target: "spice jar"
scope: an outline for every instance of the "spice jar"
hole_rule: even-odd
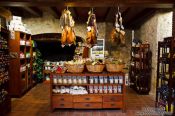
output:
[[[87,79],[86,76],[82,76],[82,83],[86,84],[87,83]]]
[[[94,93],[98,93],[98,86],[94,86]]]
[[[113,76],[109,76],[109,80],[110,84],[113,84],[114,81]]]
[[[62,77],[60,76],[58,76],[57,80],[59,84],[62,84]]]
[[[53,83],[56,84],[57,84],[57,77],[55,75],[53,78]]]
[[[93,86],[89,86],[89,91],[92,95],[93,93]]]
[[[105,75],[104,79],[104,83],[107,84],[108,83],[108,79]]]
[[[77,84],[77,80],[76,76],[73,76],[73,83],[76,84]]]
[[[67,84],[67,76],[63,76],[63,84]]]
[[[108,86],[108,93],[112,93],[110,94],[114,93],[112,91],[112,86]]]
[[[98,77],[96,75],[94,78],[94,83],[97,84],[98,84]]]
[[[118,79],[119,81],[118,77],[119,76],[114,76],[114,83],[118,84]]]
[[[91,85],[92,83],[93,85],[93,76],[90,76],[89,80]]]
[[[104,83],[103,78],[103,76],[99,76],[100,85],[101,84],[103,84]]]
[[[120,85],[118,85],[118,93],[122,93],[122,86]]]
[[[80,76],[77,77],[78,83],[78,84],[82,84],[82,80]]]
[[[72,81],[71,76],[68,76],[68,84],[72,84]]]
[[[103,87],[101,86],[99,86],[99,93],[103,93]]]
[[[105,87],[103,89],[104,93],[108,93],[107,86],[103,86]]]
[[[119,76],[119,84],[123,84],[123,77],[121,76]]]
[[[113,92],[116,93],[117,93],[118,86],[117,88],[117,86],[113,86]]]

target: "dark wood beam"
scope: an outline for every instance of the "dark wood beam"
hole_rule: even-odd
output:
[[[139,28],[141,25],[142,24],[152,16],[155,14],[156,10],[157,9],[146,9],[144,10],[131,19],[126,25],[127,28]]]
[[[108,16],[109,17],[110,12],[112,8],[110,7],[109,6],[104,16],[104,20],[107,21],[108,18],[109,20]]]
[[[175,4],[174,0],[104,0],[106,1],[102,0],[46,0],[48,1],[44,0],[14,0],[12,1],[8,0],[1,0],[0,5],[1,6],[58,6],[56,7],[61,6],[78,7],[112,7],[120,5],[121,6],[133,7],[134,6],[146,7],[157,8],[173,8],[174,4]]]
[[[131,9],[130,7],[128,8],[124,11],[123,10],[122,16],[123,18],[127,16],[129,13]]]
[[[73,18],[78,19],[79,15],[77,9],[74,7],[73,9],[75,13],[75,16],[77,16]]]
[[[61,14],[61,12],[56,8],[58,7],[50,7],[51,11],[52,11],[55,18],[60,18]]]
[[[42,15],[42,11],[38,10],[40,9],[35,8],[35,10],[31,7],[20,7],[22,8],[31,14],[37,17],[41,17]]]
[[[76,18],[77,20],[78,16],[77,10],[76,12],[74,7],[69,7],[68,9],[70,10],[72,15],[75,20]]]

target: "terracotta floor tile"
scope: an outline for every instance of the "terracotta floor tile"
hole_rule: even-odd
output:
[[[123,113],[121,109],[113,110],[69,110],[57,109],[52,112],[51,113],[50,106],[50,95],[49,84],[42,84],[42,83],[37,85],[33,88],[21,98],[18,98],[12,99],[12,112],[8,114],[10,115],[8,116],[135,116],[136,112],[140,110],[144,107],[154,107],[154,98],[151,97],[153,96],[145,95],[139,95],[134,91],[130,88],[127,88],[126,103],[126,113]]]

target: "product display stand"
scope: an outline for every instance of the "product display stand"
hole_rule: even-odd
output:
[[[158,53],[157,72],[157,76],[156,93],[156,106],[164,109],[169,112],[175,113],[175,63],[175,38],[173,37],[167,37],[169,38],[164,38],[164,41],[160,42],[158,42]]]
[[[9,41],[10,56],[11,56],[10,64],[10,68],[9,73],[10,73],[10,77],[13,77],[11,78],[10,79],[10,95],[12,95],[14,97],[20,97],[35,84],[33,84],[32,74],[33,76],[33,71],[32,66],[33,68],[33,62],[32,64],[33,59],[32,57],[33,55],[32,50],[31,35],[23,32],[16,31],[12,33],[11,34],[11,38]]]
[[[123,109],[124,112],[125,110],[125,96],[126,92],[125,81],[124,73],[79,73],[73,74],[75,73],[70,73],[58,74],[52,73],[50,78],[51,78],[50,90],[51,98],[51,108],[52,110],[56,108],[63,108],[84,109],[95,109],[116,108],[114,109],[119,108]]]
[[[138,46],[132,46],[131,51],[131,61],[130,74],[130,78],[131,82],[129,83],[133,84],[131,86],[137,93],[142,94],[149,94],[151,83],[151,56],[150,45],[148,44],[141,44]]]
[[[0,116],[6,116],[9,111],[10,113],[11,107],[11,99],[9,95],[9,78],[10,80],[9,73],[9,49],[8,45],[9,35],[9,31],[3,28],[1,28],[0,35]]]

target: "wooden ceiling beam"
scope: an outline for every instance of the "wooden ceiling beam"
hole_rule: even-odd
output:
[[[78,7],[107,7],[122,6],[132,7],[135,6],[145,7],[156,8],[173,8],[174,4],[175,4],[174,0],[116,0],[118,1],[114,0],[80,0],[48,0],[50,1],[42,0],[12,0],[14,1],[6,0],[1,0],[0,5],[1,6],[25,6],[23,7],[30,6],[61,6]]]
[[[112,8],[110,7],[108,7],[103,19],[106,21],[109,19],[109,15]]]
[[[156,11],[156,9],[147,9],[143,10],[143,11],[139,13],[129,21],[126,25],[127,28],[138,28],[142,25],[140,24],[143,24],[143,22],[145,22],[149,17],[153,16]]]
[[[31,14],[37,17],[41,17],[42,15],[42,11],[40,11],[40,10],[36,8],[34,9],[31,7],[20,7],[22,8]]]
[[[69,7],[68,9],[70,10],[72,15],[74,19],[78,19],[78,14],[75,8],[73,7]]]
[[[56,8],[58,7],[50,7],[51,10],[54,16],[54,17],[59,19],[61,15],[61,12]]]

